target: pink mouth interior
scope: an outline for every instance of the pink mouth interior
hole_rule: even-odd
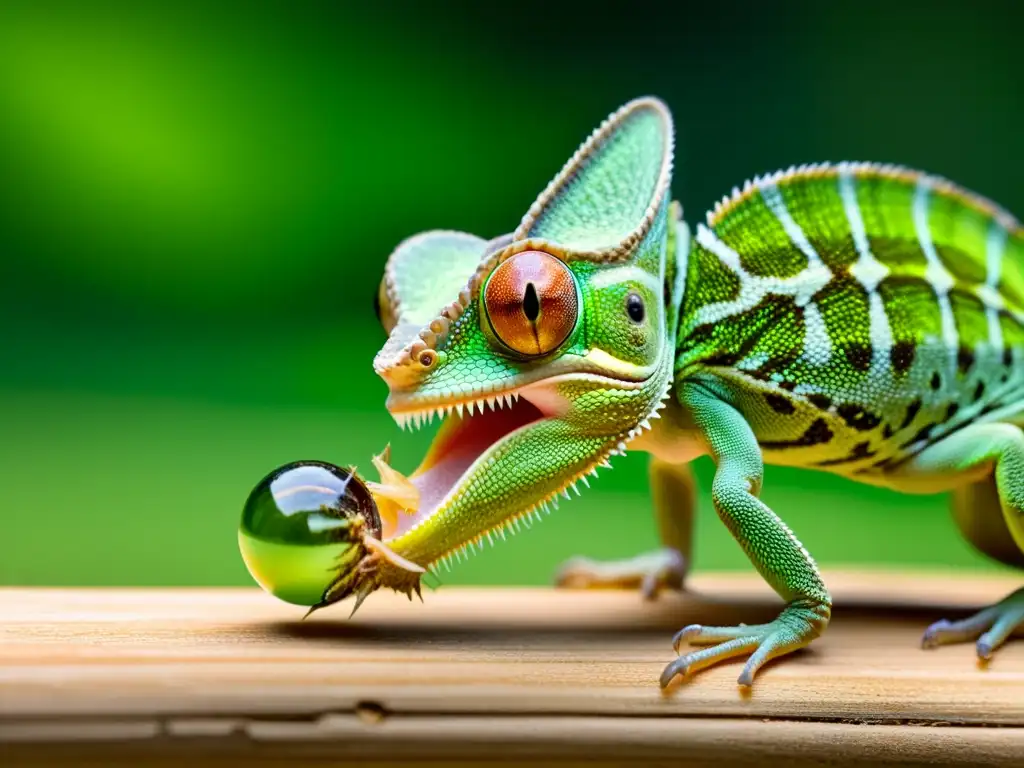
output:
[[[505,407],[495,411],[489,408],[461,417],[453,414],[444,421],[425,458],[410,479],[420,492],[420,507],[415,515],[400,515],[397,529],[392,536],[400,536],[431,515],[477,459],[505,437],[514,431],[544,418],[546,414],[524,397],[520,397],[511,408]]]

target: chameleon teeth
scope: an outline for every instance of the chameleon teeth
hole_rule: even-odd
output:
[[[493,412],[497,412],[503,408],[512,408],[521,396],[515,392],[505,392],[497,394],[482,396],[475,400],[455,404],[439,405],[419,411],[392,414],[397,424],[403,429],[409,428],[418,429],[427,424],[432,424],[435,416],[442,419],[455,413],[461,418],[465,418],[467,410],[470,417],[480,414],[484,414],[488,408]]]

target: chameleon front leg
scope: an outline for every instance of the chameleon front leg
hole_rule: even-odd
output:
[[[687,675],[731,657],[751,655],[738,678],[739,685],[750,686],[757,671],[767,661],[805,646],[825,629],[831,616],[831,600],[812,558],[790,530],[758,497],[762,485],[763,462],[759,445],[749,425],[738,411],[697,384],[683,384],[679,399],[692,413],[696,424],[703,434],[717,467],[712,489],[712,498],[716,511],[766,581],[788,602],[776,620],[766,624],[728,627],[687,626],[676,635],[674,642],[677,651],[683,642],[712,646],[680,656],[666,667],[660,678],[664,688],[678,675]]]
[[[958,476],[965,481],[953,493],[954,517],[963,533],[983,552],[1011,565],[1024,565],[1024,432],[1017,426],[1000,422],[968,426],[923,451],[907,464],[901,473],[909,478]],[[930,626],[922,638],[922,647],[931,648],[941,644],[976,640],[977,656],[986,659],[1018,629],[1024,629],[1024,588],[1020,588],[995,604],[965,619],[951,622],[944,619]]]
[[[652,496],[662,547],[630,558],[612,561],[599,561],[584,557],[575,557],[568,560],[561,566],[554,579],[557,586],[571,588],[638,588],[646,599],[653,599],[662,588],[682,590],[690,562],[696,494],[696,484],[689,465],[669,462],[652,456],[649,467]]]

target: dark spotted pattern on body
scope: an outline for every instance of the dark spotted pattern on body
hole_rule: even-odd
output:
[[[832,440],[834,434],[825,421],[819,418],[813,422],[799,438],[791,441],[761,441],[761,447],[769,449],[780,449],[812,446],[825,444]]]
[[[844,457],[824,460],[817,462],[816,465],[821,467],[834,466],[858,461],[876,456],[878,452],[870,450],[870,444],[867,440],[856,444],[848,455]]]

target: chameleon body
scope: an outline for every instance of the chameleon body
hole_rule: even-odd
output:
[[[717,467],[711,492],[715,510],[763,577],[787,603],[771,624],[730,627],[687,626],[674,643],[698,645],[666,666],[662,685],[731,656],[749,656],[738,682],[748,686],[765,661],[804,646],[826,629],[832,602],[812,557],[778,515],[759,499],[765,463],[805,467],[911,493],[951,492],[954,517],[969,542],[1004,563],[1024,567],[1024,353],[1024,230],[1001,208],[940,178],[898,167],[850,163],[801,167],[755,179],[725,198],[692,233],[670,195],[674,126],[661,101],[647,97],[625,105],[596,130],[537,199],[512,234],[490,240],[448,230],[421,233],[400,244],[388,262],[378,298],[381,318],[390,336],[373,365],[389,386],[388,408],[400,424],[418,426],[441,414],[445,420],[420,468],[410,478],[421,496],[416,514],[401,515],[385,538],[393,553],[431,569],[536,517],[627,448],[650,451],[652,489],[663,549],[615,564],[571,559],[557,578],[566,586],[635,585],[652,595],[660,587],[682,587],[689,555],[694,489],[687,463],[709,453]],[[970,618],[931,626],[923,644],[972,639],[985,657],[1024,622],[1024,589]],[[404,591],[418,589],[419,575],[379,561],[337,584],[333,596],[355,594],[359,600],[381,585]]]

